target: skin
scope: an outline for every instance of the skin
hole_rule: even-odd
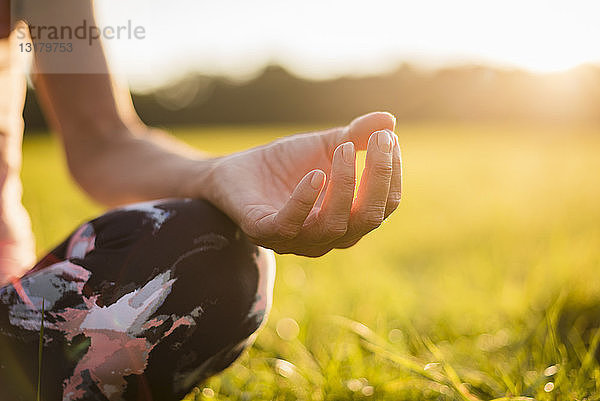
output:
[[[345,126],[323,131],[289,136],[260,147],[218,158],[211,158],[142,123],[135,112],[127,89],[119,85],[111,74],[99,41],[95,41],[92,46],[81,46],[82,51],[69,56],[46,53],[36,53],[33,79],[40,102],[53,129],[60,134],[70,172],[78,184],[94,199],[108,206],[168,197],[190,197],[207,199],[227,214],[257,244],[279,252],[317,257],[335,248],[348,248],[376,227],[399,206],[401,190],[401,162],[398,138],[394,133],[395,119],[390,113],[377,112],[358,117]],[[19,176],[20,161],[9,155],[19,153],[22,128],[19,124],[24,92],[23,76],[0,70],[0,79],[10,80],[12,92],[1,93],[0,111],[18,123],[0,125],[0,137],[6,138],[1,159],[6,172],[0,186],[3,201],[0,222],[0,235],[4,250],[20,248],[10,263],[0,260],[0,285],[11,276],[19,276],[31,263],[33,250],[30,232],[16,237],[10,232],[29,225],[26,214],[10,212],[21,211]],[[76,10],[71,7],[70,21],[64,21],[64,5],[56,4],[68,0],[54,0],[51,9],[43,10],[36,1],[36,9],[25,10],[29,24],[80,24],[83,17],[94,25],[90,2],[78,1]],[[356,188],[355,165],[356,150],[366,150],[366,165],[359,188]],[[0,40],[0,53],[16,47],[14,36]],[[54,73],[65,69],[65,65],[84,73]],[[0,10],[6,11],[6,0],[0,0]]]
[[[400,151],[397,138],[392,132],[395,121],[389,113],[372,113],[356,119],[346,126],[325,131],[291,136],[245,152],[233,154],[213,161],[212,193],[208,198],[232,217],[257,244],[271,248],[280,253],[291,253],[308,256],[320,256],[335,248],[346,248],[353,245],[363,236],[380,225],[399,205],[401,190],[401,170]],[[367,150],[365,170],[355,200],[355,149]]]

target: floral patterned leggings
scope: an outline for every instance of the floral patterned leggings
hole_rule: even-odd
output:
[[[273,253],[252,244],[235,224],[210,204],[202,200],[176,199],[135,204],[111,211],[83,225],[21,278],[0,289],[0,401],[34,400],[37,388],[38,371],[41,367],[41,398],[46,401],[87,400],[107,401],[126,400],[162,401],[179,400],[199,382],[229,366],[252,341],[256,331],[264,322],[270,308],[275,270]],[[37,362],[43,320],[42,366]]]

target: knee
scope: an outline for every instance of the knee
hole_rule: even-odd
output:
[[[203,311],[203,315],[199,319],[219,337],[231,341],[240,341],[249,336],[263,324],[270,310],[275,273],[275,259],[272,251],[257,246],[251,242],[238,226],[225,215],[209,203],[201,200],[184,200],[162,206],[173,213],[172,220],[166,220],[156,235],[163,243],[157,247],[169,247],[169,252],[173,252],[173,244],[177,243],[180,249],[174,253],[169,264],[177,282],[166,302],[186,299],[184,303],[191,306],[198,305]]]
[[[272,251],[254,245],[230,219],[206,201],[169,201],[160,205],[168,214],[150,240],[155,246],[144,245],[143,257],[159,261],[165,252],[171,255],[162,265],[161,275],[168,272],[168,278],[173,281],[168,295],[146,322],[147,329],[144,335],[154,344],[145,373],[146,377],[153,379],[171,377],[175,393],[182,394],[199,381],[227,367],[250,342],[248,338],[265,322],[271,306],[275,271],[275,259]],[[155,271],[148,277],[154,277]]]
[[[92,222],[96,236],[94,248],[79,263],[93,273],[86,285],[102,305],[110,305],[122,301],[135,291],[136,303],[144,308],[143,319],[136,319],[136,337],[145,339],[149,350],[143,376],[147,380],[151,393],[161,399],[179,399],[196,383],[222,370],[232,363],[250,342],[249,338],[265,321],[271,305],[275,271],[275,261],[272,251],[258,247],[225,215],[209,203],[201,200],[166,200],[156,202],[133,205],[112,212]],[[133,378],[128,378],[127,394],[136,392],[140,384]],[[165,380],[171,382],[170,386],[164,386]],[[112,257],[115,263],[107,262]]]
[[[27,283],[45,282],[62,284],[48,287],[56,301],[48,307],[55,317],[54,333],[63,345],[76,348],[73,338],[86,337],[92,343],[70,369],[56,369],[57,383],[67,383],[65,391],[85,384],[100,389],[116,380],[119,388],[127,388],[124,399],[130,399],[143,381],[153,395],[160,395],[162,399],[176,399],[198,381],[219,371],[232,362],[266,318],[271,304],[275,267],[273,252],[255,246],[230,219],[207,202],[196,200],[168,200],[134,205],[109,212],[78,229],[58,252],[69,261],[44,266],[22,281],[22,286],[31,298],[38,287]],[[113,340],[114,349],[106,349],[93,345],[103,341],[108,332]],[[124,359],[122,349],[134,350],[137,360]],[[56,347],[59,354],[63,351],[58,340],[49,344],[47,348]],[[131,372],[115,379],[110,371]],[[85,375],[86,369],[93,373],[92,379]],[[93,365],[92,361],[104,361],[100,366]],[[78,319],[71,319],[74,312]]]
[[[182,287],[188,287],[189,293],[205,299],[214,304],[226,303],[239,312],[239,319],[253,321],[259,326],[270,309],[275,271],[275,261],[273,252],[253,244],[238,226],[228,217],[208,202],[201,200],[177,200],[162,202],[161,207],[167,211],[168,216],[156,233],[157,243],[156,247],[170,254],[170,261],[164,264],[170,266],[176,278]]]
[[[257,246],[251,242],[236,224],[211,204],[203,200],[175,199],[135,204],[113,211],[91,222],[95,234],[94,243],[80,263],[93,273],[88,284],[89,289],[95,288],[103,282],[114,283],[113,287],[120,289],[113,293],[104,285],[105,292],[100,297],[103,304],[110,304],[133,288],[140,288],[158,274],[168,273],[176,281],[166,302],[173,300],[172,306],[197,303],[218,304],[222,316],[228,315],[234,321],[247,318],[248,328],[254,323],[256,328],[262,323],[270,308],[275,270],[275,264],[272,252]]]

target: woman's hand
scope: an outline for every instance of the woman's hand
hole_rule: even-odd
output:
[[[354,120],[348,126],[315,133],[290,136],[250,150],[215,159],[211,167],[207,185],[203,179],[201,196],[207,198],[235,221],[250,238],[258,244],[281,253],[291,253],[314,257],[323,255],[332,249],[352,246],[366,234],[379,226],[399,205],[401,193],[401,160],[398,139],[394,133],[395,119],[391,114],[378,112],[365,115]],[[355,150],[367,150],[365,169],[355,199]]]

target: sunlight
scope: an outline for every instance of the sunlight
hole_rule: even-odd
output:
[[[534,0],[525,2],[515,0],[497,1],[460,0],[453,2],[426,0],[415,2],[388,0],[375,0],[366,5],[362,2],[333,0],[319,2],[312,0],[302,2],[266,0],[181,1],[167,4],[162,0],[101,0],[96,3],[100,20],[116,25],[125,23],[130,19],[146,28],[149,37],[143,41],[113,41],[107,44],[117,69],[130,76],[146,77],[155,82],[157,77],[178,76],[190,71],[241,78],[254,76],[268,63],[279,63],[302,77],[323,79],[346,75],[376,74],[392,70],[401,62],[438,66],[461,63],[482,63],[523,68],[538,72],[552,72],[565,70],[581,64],[600,61],[600,47],[594,42],[600,35],[600,26],[595,19],[600,13],[600,2],[581,0],[567,2]]]

